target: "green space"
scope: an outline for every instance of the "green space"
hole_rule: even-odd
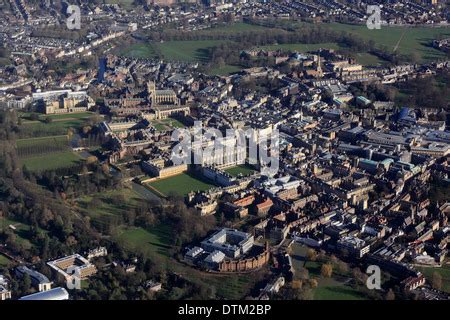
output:
[[[241,174],[241,175],[246,176],[253,174],[255,171],[251,166],[247,165],[239,165],[237,166],[225,169],[224,171],[228,173],[232,176],[237,176]]]
[[[238,66],[232,65],[222,65],[224,66],[220,66],[212,68],[208,70],[207,69],[207,74],[210,75],[227,76],[231,74],[239,72],[242,68]]]
[[[263,26],[255,25],[243,22],[238,22],[232,24],[226,25],[222,25],[208,29],[204,30],[196,31],[193,33],[198,32],[204,33],[207,32],[217,32],[232,33],[241,32],[256,31],[260,31],[268,28]]]
[[[380,29],[369,30],[365,25],[351,25],[345,24],[333,23],[331,24],[323,24],[323,26],[333,29],[335,31],[349,32],[358,35],[367,41],[373,40],[377,46],[383,46],[387,47],[389,51],[393,51],[398,44],[397,52],[401,54],[418,54],[420,61],[424,62],[441,59],[445,59],[445,54],[437,49],[431,47],[432,40],[450,36],[450,28],[446,27],[383,27]]]
[[[2,254],[0,252],[0,267],[3,266],[5,267],[8,266],[11,261],[11,260]]]
[[[208,62],[209,58],[210,50],[214,47],[227,42],[229,42],[225,40],[200,40],[196,41],[169,41],[156,44],[159,50],[164,58],[165,59],[170,60],[190,62]]]
[[[161,131],[170,130],[178,128],[184,128],[185,126],[183,123],[178,120],[174,118],[168,118],[166,119],[158,120],[154,120],[152,121],[152,125],[154,126],[157,131]]]
[[[347,281],[351,279],[347,276],[338,274],[334,270],[332,278],[325,278],[321,276],[321,263],[314,261],[307,261],[306,255],[308,247],[293,242],[292,249],[292,257],[294,268],[298,273],[303,268],[307,269],[310,278],[315,278],[318,282],[318,286],[314,290],[313,294],[314,296],[314,300],[362,300],[366,298],[361,293],[350,286]]]
[[[63,143],[67,143],[67,135],[60,135],[58,136],[54,136],[42,137],[32,138],[20,139],[16,140],[16,144],[19,149],[38,145],[46,145],[50,143],[59,144]]]
[[[310,44],[296,43],[290,44],[286,44],[270,45],[262,46],[259,48],[266,50],[272,51],[273,50],[296,51],[301,52],[305,52],[314,51],[322,48],[331,49],[340,49],[339,45],[335,43],[327,42],[328,43]]]
[[[228,42],[226,40],[195,40],[191,41],[170,41],[158,43],[137,43],[121,50],[119,54],[134,58],[155,58],[158,51],[165,60],[192,62],[208,62],[210,53],[210,49],[220,44]]]
[[[441,275],[442,279],[442,290],[448,293],[450,293],[450,265],[444,263],[442,267],[423,267],[419,268],[419,272],[420,270],[425,276],[427,280],[431,282],[433,274],[435,272]]]
[[[31,248],[32,246],[31,241],[30,243],[29,236],[30,226],[26,224],[19,222],[15,220],[3,217],[0,217],[0,231],[4,231],[9,230],[13,231],[16,236],[16,240],[18,244],[19,244],[25,248]],[[15,230],[9,227],[10,225],[14,226]]]
[[[131,189],[125,188],[115,190],[107,191],[84,196],[77,199],[77,204],[79,210],[92,218],[99,218],[107,216],[120,216],[135,208],[142,199],[136,192]]]
[[[120,51],[120,54],[125,56],[127,57],[141,59],[149,59],[156,58],[156,53],[155,49],[152,44],[144,43],[137,43],[135,44],[134,44],[129,47],[125,48]]]
[[[149,256],[156,254],[169,257],[169,250],[171,247],[171,242],[172,238],[170,234],[170,228],[166,225],[160,225],[145,229],[140,227],[125,228],[120,231],[118,235],[118,240],[126,245],[130,249],[134,249],[138,248],[143,250],[143,253]]]
[[[37,137],[48,136],[65,135],[71,127],[77,129],[82,127],[90,117],[94,115],[94,113],[88,112],[82,112],[82,113],[47,115],[39,114],[38,120],[34,120],[30,119],[31,113],[24,113],[20,114],[22,121],[20,128],[20,137]],[[45,118],[50,118],[52,122],[45,122]]]
[[[77,153],[70,151],[65,152],[57,152],[48,154],[32,156],[21,159],[21,164],[25,166],[28,170],[37,172],[54,169],[64,168],[74,166],[78,164],[82,159]]]
[[[173,192],[179,195],[183,196],[187,195],[190,191],[204,191],[216,187],[210,183],[200,179],[188,173],[184,173],[182,174],[167,178],[148,183],[148,186],[155,189],[159,192],[166,196]]]

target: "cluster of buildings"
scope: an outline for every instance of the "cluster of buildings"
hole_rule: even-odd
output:
[[[92,260],[98,257],[107,256],[107,251],[105,247],[98,247],[87,252],[87,259],[79,254],[75,254],[47,262],[51,271],[51,279],[42,273],[35,270],[32,266],[20,265],[14,268],[14,276],[18,279],[22,279],[29,276],[31,287],[36,292],[19,298],[19,300],[69,300],[69,293],[64,287],[60,286],[52,288],[54,283],[64,283],[68,289],[74,289],[77,283],[81,285],[81,281],[86,280],[97,273],[97,269]],[[10,279],[4,276],[0,275],[0,300],[12,299],[12,293],[10,285]],[[77,276],[77,279],[72,278]]]

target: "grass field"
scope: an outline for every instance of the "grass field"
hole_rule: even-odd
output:
[[[4,266],[4,267],[8,266],[11,260],[9,259],[5,256],[1,254],[0,255],[0,266]]]
[[[32,138],[20,139],[16,140],[16,144],[18,148],[22,148],[39,145],[45,145],[51,143],[55,143],[59,144],[62,143],[66,143],[68,139],[66,135],[62,135],[58,136],[54,136],[42,137]]]
[[[26,166],[28,170],[38,172],[48,170],[61,168],[74,166],[79,163],[82,159],[78,154],[71,151],[65,152],[59,152],[42,155],[27,157],[20,160],[22,165]]]
[[[185,173],[175,176],[151,182],[148,185],[161,193],[166,196],[173,192],[179,195],[183,196],[187,195],[190,191],[202,191],[210,189],[214,187],[214,185],[208,182],[201,180],[193,175]]]
[[[268,28],[263,26],[253,25],[248,23],[242,22],[238,22],[230,25],[221,25],[205,30],[197,31],[200,32],[217,32],[232,33],[241,32],[256,31],[260,31]]]
[[[303,268],[307,268],[310,278],[315,278],[318,282],[318,287],[314,289],[313,296],[314,294],[314,300],[362,300],[366,298],[359,292],[347,284],[342,278],[334,274],[331,278],[323,278],[320,273],[321,265],[320,263],[312,261],[306,261],[306,257],[307,247],[304,246],[297,243],[292,244],[292,258],[294,267],[297,272]]]
[[[154,120],[153,119],[152,124],[158,131],[171,130],[177,128],[183,128],[186,126],[178,120],[173,118],[166,118],[168,119],[158,120]]]
[[[123,188],[120,189],[93,194],[84,196],[77,199],[77,204],[80,211],[88,215],[92,218],[99,218],[103,216],[108,216],[121,215],[135,208],[138,203],[142,198],[134,191],[131,189]],[[119,197],[125,199],[125,201],[118,203],[113,201]],[[94,199],[99,200],[94,202],[93,203]]]
[[[49,115],[39,115],[39,119],[34,121],[30,119],[30,113],[24,113],[20,114],[22,121],[20,128],[21,132],[21,136],[28,137],[37,137],[48,136],[63,135],[67,134],[68,128],[74,128],[76,129],[81,127],[85,124],[87,119],[94,114],[90,112],[84,112],[82,113],[67,114]],[[45,123],[44,120],[47,117],[53,120],[49,123]]]
[[[448,293],[450,293],[450,266],[449,264],[445,264],[441,267],[423,267],[418,269],[425,275],[425,276],[427,280],[431,281],[433,273],[435,272],[441,275],[442,279],[442,290]]]
[[[233,167],[223,170],[233,176],[237,176],[240,174],[244,175],[242,176],[247,176],[252,174],[256,171],[253,168],[247,165],[241,165]]]
[[[169,41],[161,43],[138,43],[121,50],[119,54],[134,58],[154,58],[157,50],[159,51],[165,60],[173,61],[194,62],[208,62],[210,49],[220,44],[227,42],[226,40],[200,40],[196,41]]]
[[[0,230],[13,230],[8,225],[12,225],[17,229],[13,231],[17,238],[16,239],[19,244],[23,246],[23,248],[28,249],[32,247],[32,243],[29,241],[28,237],[29,237],[28,233],[30,229],[30,226],[19,222],[14,220],[3,217],[0,217]]]
[[[325,27],[329,27],[336,31],[350,32],[359,35],[366,41],[373,40],[377,46],[386,46],[389,51],[393,50],[398,42],[398,52],[402,54],[411,54],[415,52],[419,54],[422,62],[425,62],[445,58],[445,53],[431,47],[430,44],[433,39],[450,36],[450,28],[441,28],[419,27],[409,28],[411,27],[383,27],[378,30],[369,30],[366,26],[358,25],[351,25],[334,23],[332,24],[324,24]]]
[[[224,65],[224,66],[212,68],[207,71],[207,74],[212,75],[225,76],[238,72],[242,69],[241,67],[232,65]]]

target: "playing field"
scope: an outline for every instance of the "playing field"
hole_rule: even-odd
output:
[[[252,174],[256,171],[253,168],[247,165],[241,165],[233,167],[223,170],[233,176],[237,176],[240,174],[244,175],[242,176],[247,176]]]
[[[65,135],[62,135],[58,136],[54,136],[42,137],[32,138],[20,139],[16,140],[16,144],[18,148],[24,148],[32,146],[40,145],[55,144],[66,144],[67,142],[68,137]]]
[[[119,54],[134,58],[146,58],[150,59],[155,58],[157,49],[159,51],[165,60],[173,61],[192,62],[208,62],[210,54],[210,49],[222,43],[228,42],[225,40],[200,40],[196,41],[169,41],[161,43],[138,43],[126,48],[121,49]]]
[[[210,189],[214,187],[214,185],[208,182],[201,180],[188,173],[184,173],[179,175],[155,181],[148,184],[149,187],[156,189],[160,193],[166,196],[171,193],[175,193],[182,196],[188,195],[187,194],[192,191],[202,191]]]
[[[450,37],[450,27],[444,27],[435,28],[429,27],[383,27],[378,30],[370,30],[365,26],[361,26],[334,23],[332,24],[322,24],[325,26],[331,28],[336,31],[350,32],[358,35],[367,41],[373,40],[377,46],[385,46],[389,51],[393,51],[397,45],[397,51],[401,54],[408,54],[417,53],[423,62],[446,58],[445,54],[439,50],[435,49],[430,46],[433,39],[437,39],[441,37]]]
[[[48,115],[39,115],[38,120],[30,120],[30,113],[23,113],[19,116],[22,118],[22,123],[20,126],[20,137],[40,137],[45,136],[66,135],[69,128],[73,128],[77,129],[82,127],[93,113],[89,112],[83,112],[83,113]],[[51,122],[44,122],[46,118],[52,119]]]
[[[58,152],[47,154],[27,157],[20,160],[22,165],[26,166],[27,169],[31,171],[40,172],[42,171],[69,167],[77,165],[82,159],[78,154],[71,151],[65,152]]]

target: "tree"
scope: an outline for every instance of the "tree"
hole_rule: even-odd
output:
[[[432,279],[431,283],[433,288],[437,290],[441,290],[442,286],[442,277],[439,273],[435,272],[432,275]]]
[[[317,257],[317,255],[316,251],[312,249],[308,249],[306,255],[307,260],[310,261],[316,261]]]
[[[327,263],[328,264],[323,264],[321,268],[321,275],[328,278],[332,276],[333,270],[333,269],[332,265]]]
[[[392,289],[389,289],[385,297],[386,300],[395,300],[395,295]]]

